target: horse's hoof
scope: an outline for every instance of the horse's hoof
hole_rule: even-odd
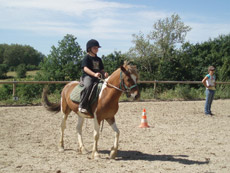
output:
[[[83,154],[84,155],[89,153],[89,151],[83,147],[82,148],[78,148],[80,149],[78,150],[80,154]]]
[[[98,152],[94,152],[96,153],[92,153],[92,159],[96,159],[94,160],[99,159],[100,159],[100,156]]]
[[[117,154],[117,151],[113,150],[110,152],[110,159],[115,159]]]

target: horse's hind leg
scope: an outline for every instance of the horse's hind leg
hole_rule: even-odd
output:
[[[120,134],[119,129],[118,129],[114,118],[110,119],[106,119],[106,120],[112,128],[114,130],[115,134],[115,138],[113,147],[111,148],[110,157],[111,159],[115,159],[115,158],[117,154],[118,147],[119,137]]]
[[[79,146],[79,151],[81,154],[85,154],[89,152],[85,149],[83,142],[82,135],[82,127],[84,122],[84,118],[78,115],[78,121],[76,129],[77,129],[78,142]]]
[[[68,106],[67,104],[63,103],[63,99],[61,102],[61,106],[62,110],[61,108],[63,114],[63,118],[61,124],[61,132],[60,147],[61,147],[60,150],[62,153],[64,150],[64,131],[66,127],[66,121],[68,117],[69,113],[70,115],[71,110]]]

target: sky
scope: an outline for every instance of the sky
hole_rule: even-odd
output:
[[[99,51],[98,56],[107,55],[116,51],[126,52],[135,45],[132,42],[133,38],[132,34],[137,34],[141,32],[146,35],[153,30],[153,24],[174,14],[178,14],[184,24],[189,26],[193,29],[187,33],[186,40],[193,44],[200,43],[216,38],[220,35],[225,35],[230,34],[230,0],[0,0],[0,44],[14,44],[29,45],[45,55],[51,54],[51,46],[58,47],[58,42],[62,40],[66,34],[73,34],[84,51],[88,40],[93,39],[97,39],[102,47]]]

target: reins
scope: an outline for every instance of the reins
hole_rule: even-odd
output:
[[[109,83],[104,79],[99,79],[106,83],[106,85],[107,85],[118,90],[122,92],[125,92],[125,90],[123,90]]]
[[[131,89],[137,87],[137,84],[135,84],[130,87],[126,86],[123,79],[122,78],[122,72],[120,72],[120,80],[121,78],[120,87],[119,88],[109,83],[104,79],[100,78],[98,78],[107,84],[107,85],[120,91],[123,92],[127,93],[131,91]],[[122,84],[124,86],[125,90],[122,89]]]

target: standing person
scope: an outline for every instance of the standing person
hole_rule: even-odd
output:
[[[215,73],[215,68],[213,66],[209,66],[208,69],[208,73],[204,78],[202,81],[202,82],[206,88],[206,95],[205,110],[205,114],[208,115],[213,115],[211,111],[211,105],[214,98],[215,91],[216,89],[215,87],[216,85],[214,71]]]
[[[83,113],[87,113],[88,102],[88,98],[90,94],[92,87],[93,83],[97,81],[101,76],[104,76],[106,78],[108,77],[108,73],[104,71],[104,66],[102,60],[97,56],[98,50],[101,46],[100,46],[98,41],[93,39],[92,39],[87,42],[86,47],[87,54],[84,58],[81,65],[83,74],[82,77],[82,81],[84,85],[84,89],[81,93],[81,99],[78,110]]]

